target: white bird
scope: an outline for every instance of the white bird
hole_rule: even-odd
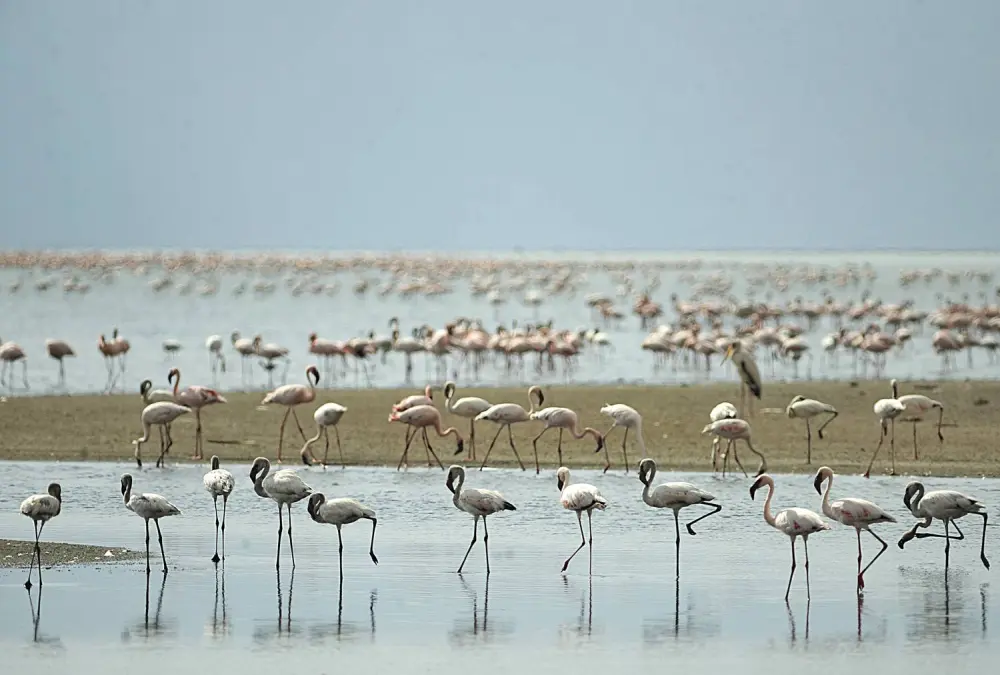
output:
[[[560,467],[557,472],[557,484],[561,493],[560,502],[565,509],[576,512],[581,535],[581,544],[564,563],[561,572],[565,572],[573,558],[589,541],[584,535],[582,524],[582,513],[586,512],[588,516],[589,540],[590,574],[592,574],[592,513],[594,509],[604,510],[608,503],[595,486],[584,483],[570,484],[570,470],[566,467]]]
[[[216,381],[217,375],[217,371],[226,372],[226,364],[223,349],[224,342],[221,335],[215,334],[208,337],[205,344],[209,354],[213,385]]]
[[[913,426],[913,442],[914,460],[918,460],[917,437],[917,430],[916,426],[922,419],[922,415],[936,408],[939,414],[937,424],[937,434],[939,442],[943,443],[942,425],[943,421],[944,405],[940,402],[920,394],[908,394],[896,398],[902,404],[903,404],[908,412],[917,414],[914,418],[905,420],[911,422]]]
[[[892,475],[895,475],[894,436],[894,420],[901,415],[906,409],[905,405],[898,400],[898,389],[897,380],[891,380],[892,398],[877,400],[873,407],[873,411],[879,419],[881,431],[879,443],[873,453],[869,464],[864,474],[865,479],[870,477],[870,471],[891,425],[890,448],[892,467]]]
[[[31,590],[31,575],[37,557],[39,573],[38,582],[40,587],[42,584],[39,539],[44,526],[48,521],[61,513],[61,486],[57,483],[51,483],[48,487],[47,494],[38,494],[30,496],[23,501],[20,506],[20,513],[32,519],[35,530],[35,543],[28,578],[24,585],[27,590]]]
[[[510,403],[495,404],[485,411],[476,416],[475,421],[488,420],[499,425],[498,430],[488,449],[480,468],[481,471],[486,465],[490,453],[503,429],[507,427],[510,446],[522,470],[526,469],[520,458],[513,440],[511,425],[530,421],[530,415],[536,411],[536,396],[539,408],[544,402],[544,396],[540,387],[534,385],[529,388],[528,393],[530,405],[530,410],[526,410],[518,404]]]
[[[898,543],[900,550],[910,539],[931,537],[946,538],[945,555],[945,568],[947,573],[949,561],[951,536],[949,526],[953,524],[958,534],[955,540],[964,540],[964,535],[958,526],[956,520],[969,514],[981,516],[983,520],[983,527],[980,558],[985,567],[989,570],[990,564],[985,554],[985,540],[988,515],[983,504],[978,500],[956,491],[948,490],[938,490],[925,493],[925,488],[921,483],[914,481],[907,484],[904,494],[904,503],[914,517],[924,519],[902,536]],[[935,518],[944,522],[945,535],[922,532],[918,534],[917,529],[929,527]]]
[[[319,463],[309,447],[323,435],[325,439],[325,450],[322,465],[326,467],[328,458],[329,446],[329,427],[333,427],[343,468],[347,468],[343,453],[337,425],[348,409],[337,403],[330,402],[322,405],[314,411],[314,418],[317,428],[316,435],[306,440],[300,454],[304,463],[308,465]]]
[[[683,482],[672,482],[660,484],[651,489],[651,485],[657,470],[655,460],[646,457],[639,462],[639,479],[643,484],[642,501],[651,507],[672,509],[674,515],[676,536],[675,545],[676,549],[675,564],[676,573],[679,577],[679,558],[681,537],[679,527],[679,513],[682,508],[695,505],[705,505],[712,510],[703,514],[686,525],[687,531],[692,536],[696,535],[692,525],[719,512],[722,506],[716,503],[713,495],[689,483]]]
[[[706,425],[702,430],[702,434],[708,433],[728,440],[723,463],[723,475],[725,475],[726,467],[728,463],[729,449],[733,448],[733,458],[746,477],[746,472],[738,458],[735,446],[736,440],[743,440],[751,451],[761,459],[756,476],[764,474],[767,470],[767,465],[765,457],[753,447],[751,439],[751,431],[749,423],[744,420],[736,418],[725,418]]]
[[[156,463],[157,468],[164,462],[164,457],[173,443],[169,431],[169,425],[176,419],[182,415],[190,412],[189,408],[170,402],[162,401],[147,405],[143,410],[140,417],[144,432],[141,438],[133,440],[135,447],[134,454],[138,468],[142,467],[140,452],[142,444],[149,441],[151,426],[156,425],[162,426],[165,431],[166,442]]]
[[[312,493],[306,506],[310,516],[315,522],[335,525],[338,533],[338,548],[341,591],[343,582],[343,554],[342,527],[362,519],[366,519],[372,521],[372,530],[369,554],[374,564],[379,564],[373,549],[377,520],[375,512],[354,499],[348,498],[340,498],[329,500],[321,493]]]
[[[490,408],[493,405],[483,398],[475,397],[464,397],[454,401],[456,386],[454,382],[449,381],[444,385],[445,408],[450,413],[470,420],[469,453],[466,459],[475,460],[475,421],[477,416]]]
[[[716,422],[725,419],[735,419],[739,417],[737,408],[729,402],[722,402],[715,406],[710,413],[710,422]],[[714,473],[717,469],[717,461],[720,448],[720,437],[717,435],[713,435],[712,442],[712,452],[711,456]]]
[[[615,427],[620,427],[624,429],[624,434],[622,444],[623,457],[626,473],[628,473],[627,444],[627,437],[630,430],[634,430],[643,457],[647,454],[642,431],[642,418],[639,412],[630,406],[619,403],[617,404],[606,404],[600,408],[600,413],[612,418],[613,422],[611,426],[603,435],[605,444],[607,437]]]
[[[497,491],[476,489],[472,488],[463,489],[466,475],[464,467],[457,465],[453,465],[449,468],[445,486],[453,493],[453,502],[456,508],[474,516],[474,534],[466,553],[457,571],[460,574],[477,539],[479,518],[483,518],[484,528],[484,547],[486,555],[486,565],[487,575],[491,574],[488,553],[488,532],[486,524],[487,516],[507,510],[516,510],[515,506],[506,500],[501,493]]]
[[[152,381],[146,378],[140,385],[140,394],[145,404],[149,404],[163,401],[176,403],[172,391],[164,389],[152,389]],[[158,425],[161,455],[166,447],[165,434],[169,434],[170,423],[162,425]]]
[[[279,522],[276,559],[276,569],[280,569],[280,543],[283,530],[282,507],[287,505],[288,515],[288,536],[293,570],[295,566],[294,551],[292,536],[291,505],[309,496],[313,492],[311,487],[307,485],[295,471],[288,469],[280,470],[270,475],[271,466],[268,458],[258,457],[254,461],[250,470],[250,478],[254,484],[254,491],[261,497],[271,499],[277,503],[279,512]]]
[[[744,350],[742,341],[736,340],[729,345],[722,361],[723,364],[727,359],[731,359],[736,368],[741,381],[740,393],[741,397],[740,410],[744,407],[744,399],[748,398],[746,394],[747,389],[760,401],[762,394],[762,383],[757,365],[751,354]],[[750,405],[748,412],[752,413],[752,398],[749,398]]]
[[[768,488],[768,494],[763,507],[764,522],[790,537],[792,552],[790,574],[785,596],[787,602],[796,567],[795,546],[796,537],[802,536],[804,546],[807,589],[807,598],[811,598],[809,574],[808,535],[831,528],[819,514],[807,509],[794,507],[784,510],[773,516],[770,508],[774,490],[774,481],[768,474],[758,476],[750,488],[750,495],[753,500],[757,489],[766,484]]]
[[[121,489],[125,507],[145,520],[146,538],[146,548],[147,576],[150,572],[149,551],[149,521],[153,519],[156,525],[163,564],[163,573],[167,574],[168,570],[163,543],[162,535],[158,519],[180,514],[180,510],[169,502],[166,498],[158,494],[150,493],[132,494],[133,477],[129,474],[124,474],[121,478]]]
[[[801,395],[796,395],[786,408],[786,414],[789,419],[805,419],[807,434],[807,464],[811,464],[811,432],[810,419],[821,414],[829,414],[830,416],[820,427],[817,432],[819,438],[823,439],[823,430],[838,416],[838,412],[833,406],[814,399],[809,399]]]
[[[221,524],[223,547],[223,559],[225,551],[225,527],[226,511],[228,499],[234,488],[235,482],[233,475],[227,470],[220,468],[220,461],[218,456],[212,455],[211,460],[211,470],[204,475],[203,480],[204,487],[213,497],[215,508],[215,517],[216,535],[215,554],[211,560],[217,564],[220,560],[218,549],[220,524],[217,503],[219,497],[223,497],[223,514]]]
[[[858,565],[857,588],[858,594],[865,588],[863,575],[888,548],[888,544],[869,528],[874,524],[887,522],[896,523],[896,519],[871,501],[854,498],[845,498],[830,502],[830,498],[834,477],[833,469],[824,466],[819,469],[814,479],[814,486],[817,492],[823,495],[821,511],[827,517],[842,524],[856,529],[858,548]],[[862,530],[866,531],[879,541],[882,547],[878,554],[862,569],[861,565],[863,560],[861,538]],[[823,480],[827,481],[826,492],[821,491]]]
[[[561,444],[564,431],[569,431],[574,438],[578,440],[589,434],[596,440],[596,452],[600,452],[604,447],[603,437],[597,430],[590,427],[579,429],[579,418],[576,412],[571,409],[563,407],[547,407],[529,414],[529,419],[543,421],[545,425],[541,432],[532,440],[536,463],[536,474],[540,473],[537,446],[538,440],[549,430],[555,428],[559,429],[557,448],[559,465],[562,465],[562,455]],[[610,460],[606,451],[606,465],[603,472],[607,472],[610,467]]]

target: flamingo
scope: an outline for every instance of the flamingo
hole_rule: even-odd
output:
[[[786,414],[789,419],[805,419],[807,434],[807,464],[811,464],[811,434],[810,419],[821,414],[829,414],[830,416],[820,427],[817,432],[819,438],[823,439],[823,429],[838,416],[837,410],[831,405],[813,399],[809,399],[801,395],[795,395],[786,409]]]
[[[226,372],[226,364],[223,349],[224,342],[221,335],[215,334],[209,336],[206,340],[205,344],[209,353],[210,365],[213,383],[215,383],[217,376],[217,371]]]
[[[768,488],[768,494],[764,503],[763,512],[764,519],[767,524],[783,533],[790,538],[792,551],[790,575],[786,589],[785,600],[787,604],[796,567],[795,548],[795,538],[802,536],[805,554],[805,564],[807,587],[807,599],[811,599],[809,575],[808,535],[831,528],[817,513],[806,509],[795,507],[783,510],[776,515],[772,515],[771,508],[771,503],[774,492],[774,481],[769,475],[763,474],[758,476],[750,488],[750,497],[754,499],[756,491],[765,484]]]
[[[741,341],[737,340],[732,342],[728,348],[722,361],[723,364],[727,359],[731,359],[736,368],[741,381],[740,393],[741,397],[740,409],[742,411],[747,390],[760,401],[762,394],[762,383],[757,365],[751,354],[745,350]],[[750,401],[749,411],[752,415],[752,397]]]
[[[419,405],[400,412],[395,411],[390,414],[388,422],[400,422],[414,428],[412,435],[408,433],[407,441],[397,469],[398,470],[407,462],[409,446],[416,434],[417,428],[421,430],[426,449],[434,458],[440,468],[445,469],[428,441],[427,427],[433,428],[439,437],[454,435],[457,440],[456,456],[464,451],[464,440],[456,428],[450,427],[442,431],[442,423],[440,413],[433,405]],[[427,466],[431,466],[429,458]]]
[[[433,405],[433,393],[431,385],[427,385],[424,390],[424,394],[420,395],[412,395],[405,397],[391,407],[393,411],[400,412],[407,410],[418,405]]]
[[[643,455],[647,454],[642,432],[642,418],[639,412],[628,405],[619,403],[620,404],[605,404],[600,410],[601,414],[611,417],[613,422],[610,428],[603,435],[605,443],[607,435],[617,427],[625,428],[622,447],[625,472],[628,473],[627,445],[627,437],[630,430],[635,430],[636,437]]]
[[[140,387],[140,394],[145,404],[163,401],[174,402],[173,391],[162,389],[152,390],[152,380],[146,379],[141,382]],[[159,430],[161,454],[164,453],[165,443],[164,429],[169,433],[169,424],[158,426]]]
[[[983,527],[980,559],[988,570],[990,565],[985,553],[985,541],[988,515],[983,504],[978,500],[956,491],[948,490],[938,490],[925,493],[925,487],[915,480],[907,484],[904,494],[904,504],[916,518],[923,519],[901,537],[898,543],[899,548],[903,549],[906,542],[914,538],[936,537],[946,539],[945,552],[945,569],[947,574],[949,562],[951,536],[949,526],[953,524],[958,534],[955,540],[964,540],[964,535],[958,526],[956,520],[969,514],[981,516],[983,520]],[[917,529],[929,527],[935,518],[944,522],[945,535],[922,532],[918,534]]]
[[[262,404],[277,404],[285,406],[286,410],[279,428],[279,441],[277,457],[277,462],[281,464],[284,427],[291,412],[304,442],[306,437],[298,420],[294,408],[299,405],[312,402],[316,395],[316,386],[321,378],[316,365],[310,365],[306,370],[308,386],[297,384],[289,384],[280,386],[267,394],[262,401]]]
[[[894,452],[894,421],[906,410],[906,406],[898,400],[898,389],[897,380],[891,380],[892,398],[878,400],[873,406],[873,411],[879,419],[881,430],[880,439],[864,474],[864,478],[869,478],[871,469],[891,424],[890,450],[892,465],[892,475],[895,475]]]
[[[704,514],[685,525],[689,534],[695,537],[694,524],[719,512],[723,507],[716,503],[713,495],[689,483],[683,482],[673,482],[660,484],[651,490],[651,484],[655,477],[657,468],[654,459],[646,458],[639,462],[639,478],[645,487],[642,493],[642,501],[652,508],[670,508],[674,514],[676,538],[675,569],[679,578],[679,559],[681,539],[679,525],[679,513],[682,508],[694,505],[705,505],[712,510]]]
[[[306,440],[300,454],[304,463],[310,465],[318,463],[310,449],[311,445],[319,439],[322,434],[325,438],[326,446],[322,463],[325,468],[327,463],[329,448],[329,436],[328,431],[329,427],[333,427],[342,464],[342,469],[346,467],[337,425],[348,409],[340,404],[331,402],[321,405],[314,413],[314,418],[317,428],[316,435]]]
[[[536,411],[536,399],[539,407],[544,403],[544,396],[540,387],[533,385],[528,389],[528,396],[530,404],[530,410],[526,410],[518,404],[510,403],[495,404],[485,411],[476,416],[475,421],[488,420],[499,425],[498,430],[488,449],[480,468],[481,471],[486,465],[489,456],[502,430],[506,427],[508,431],[508,435],[511,448],[522,470],[526,469],[520,458],[513,440],[511,428],[512,424],[527,422],[531,419],[530,415]],[[537,463],[535,472],[538,473]]]
[[[307,504],[307,510],[312,520],[318,523],[335,525],[338,533],[338,548],[341,589],[343,582],[343,555],[342,526],[366,519],[372,521],[372,531],[369,555],[374,564],[379,564],[373,549],[377,520],[375,512],[354,499],[348,498],[340,498],[329,500],[321,493],[312,493]]]
[[[582,483],[570,484],[570,470],[566,467],[560,467],[557,471],[557,486],[561,493],[560,500],[563,508],[576,512],[581,535],[581,544],[565,561],[561,571],[565,573],[572,559],[589,542],[584,536],[582,524],[582,513],[586,512],[588,516],[590,565],[589,572],[592,576],[592,513],[594,509],[604,510],[608,503],[597,488],[590,484]]]
[[[747,444],[748,448],[760,458],[760,462],[756,476],[766,473],[767,465],[765,457],[753,447],[751,439],[751,431],[749,423],[744,420],[736,418],[724,418],[705,426],[702,430],[702,434],[708,433],[718,437],[724,438],[728,441],[723,464],[723,476],[725,474],[729,448],[732,447],[734,460],[746,477],[746,472],[739,460],[735,447],[736,440],[742,440]]]
[[[294,550],[292,536],[291,505],[307,497],[313,493],[312,488],[306,484],[297,473],[289,469],[280,470],[269,475],[271,466],[269,460],[263,457],[258,457],[254,461],[250,470],[250,478],[254,485],[254,490],[259,497],[271,499],[277,503],[279,514],[279,522],[276,559],[276,570],[280,568],[280,543],[283,530],[282,507],[287,505],[288,515],[288,537],[293,571],[295,567]]]
[[[135,447],[134,455],[138,467],[142,468],[141,453],[141,445],[149,440],[150,429],[152,425],[159,425],[165,432],[166,442],[162,449],[155,466],[160,467],[165,461],[165,456],[172,444],[169,428],[171,423],[180,416],[190,412],[189,408],[178,404],[166,401],[148,404],[143,410],[140,417],[144,432],[141,438],[133,440]]]
[[[204,487],[213,497],[215,509],[215,520],[216,532],[215,553],[212,559],[214,563],[220,562],[218,548],[220,523],[218,513],[217,503],[220,495],[223,499],[223,514],[221,524],[223,547],[223,559],[225,551],[225,526],[226,510],[228,499],[234,488],[236,482],[231,472],[220,468],[219,456],[213,455],[211,459],[211,470],[204,475],[203,480]]]
[[[65,388],[65,381],[64,358],[76,356],[74,351],[66,341],[57,339],[46,339],[45,343],[46,349],[50,357],[58,361],[59,367],[59,373],[57,386],[61,385]]]
[[[506,500],[500,492],[491,490],[484,490],[471,488],[463,489],[466,475],[464,467],[457,465],[452,465],[448,471],[446,486],[453,495],[453,502],[456,508],[474,516],[474,534],[466,553],[457,571],[460,575],[471,551],[477,540],[479,518],[483,518],[484,528],[484,547],[486,555],[486,574],[490,575],[490,568],[488,552],[488,531],[486,525],[487,516],[507,510],[516,510],[515,506]]]
[[[203,444],[201,418],[201,409],[210,405],[220,403],[228,403],[223,396],[213,389],[197,385],[191,385],[182,390],[178,390],[181,377],[180,369],[173,367],[168,374],[168,383],[173,383],[173,394],[176,402],[194,411],[196,422],[195,453],[191,459],[203,459]]]
[[[97,346],[104,359],[108,375],[104,390],[109,393],[112,390],[117,379],[114,366],[117,354],[114,341],[110,342],[106,340],[104,335],[100,334],[98,341]]]
[[[536,463],[536,475],[540,472],[537,447],[537,441],[549,430],[553,428],[559,428],[559,434],[557,448],[559,465],[562,465],[562,459],[561,442],[564,431],[569,431],[576,440],[582,439],[585,435],[591,435],[597,442],[595,453],[605,449],[606,459],[605,473],[610,467],[610,461],[607,451],[604,447],[603,437],[597,430],[590,427],[579,430],[579,419],[577,413],[571,409],[563,407],[548,407],[529,414],[529,419],[544,421],[545,425],[541,432],[532,440]]]
[[[737,419],[739,416],[738,411],[734,405],[729,402],[722,402],[715,406],[710,413],[710,422],[716,422],[725,419]],[[717,469],[717,459],[720,449],[720,436],[713,434],[712,445],[712,455],[713,474]],[[728,444],[727,446],[727,455],[728,453]]]
[[[470,423],[469,454],[468,459],[475,460],[475,419],[481,413],[489,409],[493,405],[484,399],[476,397],[464,397],[455,401],[454,399],[456,388],[455,382],[449,381],[444,385],[445,407],[449,413],[469,419]]]
[[[22,364],[22,379],[25,390],[30,388],[27,380],[26,371],[27,365],[26,352],[17,343],[11,342],[4,342],[0,340],[0,380],[0,385],[4,384],[8,384],[11,391],[13,391],[13,372],[15,365],[19,360]]]
[[[124,384],[126,365],[126,361],[125,357],[130,350],[130,342],[119,334],[118,328],[113,328],[112,335],[112,345],[114,356],[119,360],[120,373],[122,376],[123,386]]]
[[[826,517],[856,529],[858,548],[858,565],[857,592],[861,593],[864,588],[864,580],[863,575],[888,548],[888,544],[869,528],[873,525],[886,522],[895,523],[896,519],[874,503],[864,499],[846,498],[830,502],[830,498],[834,477],[833,469],[824,466],[819,469],[814,479],[814,486],[817,492],[823,494],[822,511]],[[869,532],[882,546],[878,554],[862,569],[861,565],[863,560],[861,540],[862,530]],[[825,479],[827,484],[825,494],[821,489]]]
[[[913,426],[913,442],[914,460],[918,460],[917,437],[916,424],[922,420],[922,415],[934,409],[938,410],[937,434],[939,442],[943,443],[942,425],[943,421],[944,405],[940,402],[920,394],[906,394],[895,399],[905,406],[906,410],[915,412],[917,416],[911,420],[902,420],[911,422]]]
[[[35,542],[29,574],[24,586],[29,592],[32,587],[31,578],[36,558],[38,562],[38,585],[42,587],[42,581],[39,539],[44,526],[47,522],[61,513],[61,487],[59,483],[50,483],[46,494],[36,494],[28,497],[20,504],[20,513],[32,519],[35,530]]]
[[[168,571],[159,519],[182,513],[164,497],[158,494],[150,493],[132,494],[133,477],[129,474],[124,474],[121,478],[121,490],[125,507],[145,520],[146,536],[146,548],[147,576],[151,571],[149,557],[149,521],[153,519],[156,525],[163,564],[163,572],[165,576]]]
[[[239,331],[233,331],[230,337],[233,348],[240,354],[241,364],[241,382],[245,387],[246,377],[249,369],[250,383],[252,387],[253,382],[252,373],[252,364],[250,360],[256,353],[256,346],[253,340],[241,337]]]

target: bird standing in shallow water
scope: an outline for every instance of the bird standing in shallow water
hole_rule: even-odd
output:
[[[234,488],[235,482],[233,475],[229,471],[220,468],[220,461],[218,456],[213,455],[211,459],[211,470],[203,476],[203,484],[205,488],[213,497],[215,509],[215,520],[216,532],[215,553],[211,561],[218,563],[220,559],[218,549],[220,524],[217,503],[219,497],[223,497],[223,514],[221,524],[223,547],[223,559],[225,552],[225,531],[226,509],[229,496]]]
[[[121,479],[121,489],[125,507],[145,520],[146,538],[145,537],[146,549],[147,575],[151,572],[149,557],[149,530],[148,526],[150,518],[155,521],[163,564],[163,572],[165,576],[168,571],[159,523],[160,518],[176,515],[182,513],[164,497],[158,494],[150,493],[132,494],[133,477],[129,474],[124,474]]]
[[[947,574],[949,564],[951,536],[949,526],[953,524],[958,534],[955,540],[963,540],[964,536],[955,520],[970,514],[981,516],[983,520],[983,527],[981,547],[981,561],[988,570],[990,565],[985,553],[985,541],[988,516],[984,506],[980,501],[957,491],[947,490],[938,490],[925,493],[925,487],[920,483],[914,480],[906,486],[904,494],[904,504],[914,517],[924,519],[901,537],[898,543],[899,548],[903,549],[906,542],[914,538],[945,538],[945,570]],[[944,522],[945,535],[924,532],[918,533],[918,528],[928,528],[935,518]]]
[[[249,475],[254,484],[254,491],[261,497],[271,499],[277,503],[279,514],[279,522],[276,559],[276,570],[280,568],[280,542],[283,531],[282,507],[287,505],[288,513],[288,535],[293,571],[295,566],[294,550],[292,535],[291,505],[309,496],[312,492],[312,488],[306,484],[297,473],[289,469],[280,470],[270,475],[270,461],[263,457],[258,457],[253,463]]]
[[[42,586],[40,551],[39,541],[42,530],[47,522],[61,513],[61,486],[57,483],[51,483],[48,487],[47,494],[36,494],[25,499],[20,506],[21,514],[32,519],[35,530],[35,541],[29,575],[24,585],[27,590],[32,589],[31,576],[36,559],[38,563],[38,585]]]
[[[557,472],[557,484],[561,493],[560,502],[565,509],[576,512],[581,535],[581,544],[564,563],[561,572],[565,572],[573,558],[584,546],[588,544],[588,540],[584,535],[582,524],[582,513],[586,512],[588,516],[589,538],[589,555],[590,561],[589,572],[592,576],[592,513],[594,509],[604,510],[608,503],[595,486],[583,483],[570,484],[570,470],[566,467],[560,467]]]
[[[338,548],[340,575],[340,583],[343,584],[343,555],[342,526],[366,519],[372,521],[372,533],[369,554],[374,564],[379,564],[373,549],[377,520],[375,512],[354,499],[348,498],[340,498],[329,500],[321,493],[312,493],[307,504],[307,510],[310,516],[315,522],[335,525],[338,533]]]
[[[460,575],[477,538],[479,518],[483,518],[484,528],[484,546],[486,557],[486,571],[489,576],[490,570],[488,547],[488,532],[486,524],[487,516],[507,510],[516,510],[515,506],[504,499],[503,495],[497,491],[476,489],[472,488],[463,489],[466,475],[464,467],[457,465],[449,467],[446,486],[453,495],[453,502],[456,508],[474,516],[474,534],[466,553],[457,571]]]

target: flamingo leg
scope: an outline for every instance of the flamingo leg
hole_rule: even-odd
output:
[[[823,430],[837,417],[839,413],[835,412],[831,412],[829,417],[821,426],[818,430],[818,435],[820,439],[823,439]]]
[[[951,536],[950,538],[949,520],[944,520],[945,537],[946,541],[945,550],[945,573],[947,577],[948,567],[949,569],[950,546]]]
[[[567,569],[571,561],[580,550],[586,545],[587,541],[585,537],[582,525],[582,512],[577,511],[578,521],[581,537],[581,543],[577,549],[565,561],[561,571],[564,573]]]
[[[293,545],[292,532],[291,505],[292,504],[287,504],[288,516],[288,534],[289,544],[292,561],[292,569],[294,570],[295,566],[294,547]]]
[[[914,460],[918,460],[917,431],[917,423],[915,420],[911,423],[912,427],[913,450],[914,456]]]
[[[674,509],[675,529],[675,577],[679,579],[679,566],[680,546],[681,540],[679,526],[680,528],[679,519],[679,509]]]
[[[290,408],[293,418],[296,424],[301,436],[303,441],[308,440],[304,433],[304,431],[297,417],[297,414],[295,410],[295,406]]]
[[[468,460],[475,461],[476,457],[475,456],[475,417],[470,418],[470,443],[469,454],[467,457]]]
[[[343,584],[343,553],[342,530],[342,526],[337,524],[338,540],[338,549],[339,565],[340,583]]]
[[[884,552],[888,548],[888,544],[875,533],[869,529],[868,532],[879,541],[882,546],[880,550],[869,562],[864,568],[859,571],[858,586],[859,590],[864,590],[864,585],[863,574],[867,571]],[[861,552],[860,529],[858,532],[859,558],[859,566],[860,568]]]
[[[145,519],[146,537],[145,536],[146,550],[147,574],[147,578],[151,571],[150,563],[149,546],[150,538],[148,524],[150,519]]]
[[[895,465],[895,460],[894,437],[894,418],[890,422],[891,431],[890,440],[891,472],[891,475],[896,476]]]
[[[327,428],[323,426],[322,431],[324,436],[325,442],[325,447],[323,463],[324,468],[326,467],[327,463],[329,448],[329,437]]]
[[[811,601],[810,579],[809,570],[810,565],[809,565],[808,542],[808,536],[803,536],[804,549],[805,555],[805,572],[807,584],[807,601]]]
[[[40,535],[39,522],[35,520],[34,524],[35,536],[35,546],[32,553],[31,563],[29,567],[29,574],[24,586],[29,592],[32,586],[31,577],[34,567],[36,557],[39,557],[39,585],[41,585],[41,575],[40,552],[38,541]]]
[[[720,504],[706,503],[702,504],[712,510],[690,522],[686,526],[688,533],[693,536],[697,534],[693,529],[693,525],[721,511],[722,507]]]
[[[222,533],[222,558],[225,559],[225,532],[226,514],[228,498],[228,495],[223,495],[223,514],[221,527]]]
[[[879,442],[873,454],[869,464],[863,476],[866,478],[870,478],[870,472],[879,451],[883,444],[886,434],[886,430],[883,426]]]
[[[795,538],[791,536],[791,564],[790,573],[786,589],[785,600],[787,604],[791,585],[793,579],[796,567],[795,544]]]
[[[457,571],[458,574],[461,574],[465,563],[473,547],[477,541],[478,527],[479,516],[474,516],[474,532],[473,537],[470,543],[466,553]]]
[[[426,448],[429,454],[438,464],[439,468],[444,469],[443,465],[440,460],[430,443],[428,435],[427,435],[426,426],[423,430],[423,439],[425,443]],[[428,466],[432,467],[429,456],[428,461]]]
[[[397,472],[406,463],[408,469],[407,457],[408,459],[408,450],[412,441],[416,434],[416,428],[412,427],[414,433],[410,434],[410,427],[407,427],[406,438],[404,449],[397,467]]]
[[[216,531],[215,542],[215,552],[211,560],[217,564],[220,560],[218,552],[220,522],[217,503],[218,495],[214,495],[215,522]]]
[[[276,570],[280,570],[280,543],[283,531],[283,521],[282,506],[280,502],[278,502],[279,518],[279,523],[277,543],[276,556]]]
[[[559,467],[563,465],[563,460],[562,456],[561,445],[563,434],[563,430],[560,426],[558,435],[557,446],[557,451]]]
[[[279,442],[277,456],[277,463],[281,463],[282,459],[283,436],[285,427],[288,417],[292,410],[292,407],[286,407],[286,411],[280,424],[279,431]]]
[[[937,428],[937,433],[940,443],[943,443],[944,437],[943,439],[943,434],[941,430],[943,422],[943,414],[944,410],[942,406],[939,410],[939,418]]]
[[[807,464],[811,464],[811,431],[810,420],[807,418],[805,421],[807,433]]]
[[[745,477],[747,477],[747,473],[744,468],[738,457],[738,453],[735,439],[730,440],[727,446],[727,461],[728,459],[728,449],[731,448],[732,452],[732,456],[734,461],[737,465],[739,469],[743,472]]]
[[[343,453],[341,442],[339,435],[339,429],[335,424],[334,428],[337,444],[338,450],[342,465],[342,468],[346,469],[346,462]],[[328,439],[328,431],[327,433],[327,441]]]
[[[422,439],[424,443],[425,449],[425,454],[428,468],[432,467],[431,456],[432,451],[427,433],[426,427],[422,427],[421,430]]]
[[[482,463],[480,467],[480,471],[485,467],[488,460],[490,454],[498,438],[504,427],[509,425],[500,425],[497,432],[488,448],[487,452]]]
[[[588,548],[589,558],[589,575],[592,576],[592,562],[593,546],[592,523],[592,510],[587,510],[588,518],[588,528],[589,538],[588,542],[589,544]]]
[[[200,408],[196,407],[195,410],[196,427],[195,444],[195,449],[193,459],[200,459],[201,457],[202,424],[201,423]]]
[[[519,464],[522,471],[526,470],[524,465],[519,455],[514,442],[512,434],[511,425],[507,425],[509,441],[512,450]]]
[[[159,526],[158,519],[154,520],[156,526],[158,537],[158,541],[161,551],[161,555],[163,563],[163,572],[165,576],[167,574],[168,570],[163,543],[162,534]]]
[[[536,463],[536,475],[540,474],[540,469],[538,456],[537,443],[542,437],[551,427],[546,426],[536,437],[534,437],[532,442],[533,446]],[[560,456],[560,467],[562,464]]]
[[[625,473],[627,474],[629,470],[629,464],[627,458],[627,438],[629,430],[629,427],[625,427],[622,446],[623,459],[625,466]],[[606,443],[604,448],[607,448]],[[610,462],[608,462],[608,463],[610,467]]]
[[[487,527],[487,520],[485,516],[483,517],[484,529],[484,545],[486,560],[486,568],[487,578],[490,574],[489,554],[488,549],[488,539],[489,537]]]
[[[985,553],[985,545],[986,531],[988,516],[986,512],[979,513],[983,518],[983,528],[981,544],[981,561],[988,570],[990,565]],[[39,559],[39,576],[41,567],[40,558]],[[39,581],[40,585],[41,581]]]

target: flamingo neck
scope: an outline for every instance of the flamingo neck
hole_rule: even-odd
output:
[[[179,390],[180,375],[179,371],[175,371],[174,381],[173,388],[173,394],[175,397],[178,396]]]
[[[642,498],[645,503],[650,504],[650,490],[656,473],[656,469],[654,468],[649,471],[649,472],[644,483],[644,489],[642,493]]]
[[[129,501],[130,501],[132,486],[131,482],[126,484],[126,489],[123,495],[123,503],[127,506]]]
[[[837,521],[830,504],[830,496],[832,489],[833,481],[833,477],[831,474],[828,478],[827,483],[822,502],[822,510],[825,516]]]
[[[774,491],[774,487],[772,483],[768,483],[768,494],[763,507],[763,515],[766,523],[773,527],[776,527],[776,520],[771,511],[771,504]]]
[[[925,517],[921,514],[920,503],[925,493],[923,486],[920,486],[916,491],[910,503],[910,510],[913,515],[918,518]]]
[[[264,489],[263,486],[263,481],[269,472],[270,467],[269,463],[264,463],[254,482],[254,491],[261,497],[268,498],[270,497]]]
[[[459,504],[459,499],[464,486],[465,477],[464,473],[459,473],[456,483],[454,486],[453,502],[457,508]]]

